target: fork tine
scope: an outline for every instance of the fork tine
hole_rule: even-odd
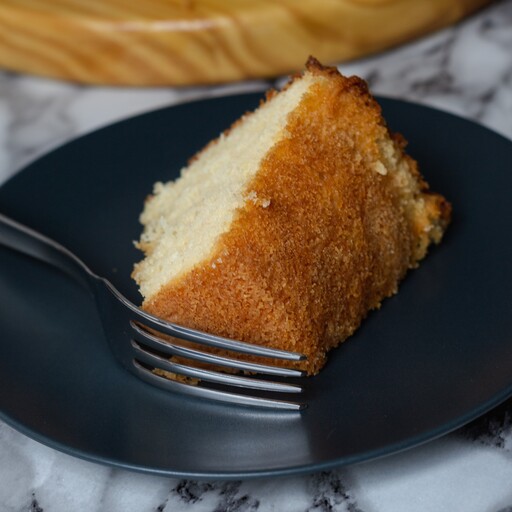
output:
[[[262,380],[253,378],[249,378],[231,374],[222,373],[215,371],[192,367],[180,363],[176,363],[167,359],[151,353],[144,350],[139,344],[132,343],[136,356],[136,360],[147,364],[159,369],[205,381],[236,386],[246,388],[277,392],[299,393],[303,390],[300,386],[293,384]]]
[[[299,370],[267,365],[234,359],[203,352],[186,347],[174,345],[171,341],[164,340],[149,332],[139,325],[132,321],[130,324],[137,338],[145,344],[152,348],[171,356],[174,355],[211,364],[223,366],[240,370],[278,376],[291,377],[303,377],[306,372]]]
[[[132,312],[132,314],[139,323],[173,337],[217,348],[253,355],[293,361],[298,361],[305,360],[307,357],[299,353],[270,348],[263,346],[230,339],[177,325],[154,316],[137,307],[123,296],[110,282],[104,280],[111,293]]]
[[[300,411],[306,408],[306,403],[259,397],[228,392],[171,380],[161,376],[157,375],[143,367],[141,364],[134,360],[133,363],[135,371],[141,379],[151,384],[167,390],[176,391],[181,393],[203,398],[224,402],[231,404],[253,406],[275,410]]]

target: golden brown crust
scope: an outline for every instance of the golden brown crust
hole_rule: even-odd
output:
[[[365,82],[356,77],[345,78],[334,68],[326,68],[310,57],[306,70],[326,78],[316,83],[289,118],[286,130],[288,135],[269,151],[258,173],[246,191],[265,199],[265,203],[247,201],[245,207],[239,211],[230,231],[222,235],[210,258],[185,275],[163,287],[158,294],[144,303],[144,308],[155,315],[170,319],[178,323],[233,338],[301,352],[308,356],[307,362],[300,365],[311,374],[318,372],[325,362],[325,353],[352,334],[369,311],[379,306],[382,299],[393,294],[408,268],[414,267],[424,254],[430,241],[439,238],[449,218],[450,206],[440,195],[422,194],[427,188],[410,156],[403,156],[418,180],[418,195],[429,204],[422,218],[408,215],[401,191],[394,183],[391,175],[372,171],[371,166],[381,158],[378,141],[389,139],[390,135],[382,118],[380,107],[370,95]],[[402,148],[406,142],[401,136],[393,136],[393,143]],[[436,234],[425,231],[426,224],[439,226]]]

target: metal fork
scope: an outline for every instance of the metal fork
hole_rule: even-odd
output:
[[[301,393],[302,387],[296,383],[271,381],[253,376],[252,373],[284,377],[301,377],[306,374],[299,370],[263,364],[217,355],[178,344],[159,336],[156,332],[195,344],[244,354],[288,361],[298,361],[306,359],[303,355],[219,337],[171,323],[147,313],[130,302],[106,279],[95,274],[73,253],[58,243],[0,213],[0,244],[52,265],[68,273],[87,285],[94,295],[107,339],[111,349],[120,363],[133,374],[145,381],[164,389],[204,398],[241,405],[287,410],[302,410],[305,404],[285,396],[279,399],[272,397],[272,393]],[[170,360],[172,356],[215,365],[242,372],[250,372],[252,376],[246,376],[200,368],[196,366]],[[159,370],[186,377],[180,381],[159,375],[153,370]],[[232,392],[231,387],[250,389],[248,393]]]

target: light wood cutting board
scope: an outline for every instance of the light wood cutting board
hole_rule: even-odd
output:
[[[166,85],[210,84],[251,78],[275,76],[301,69],[311,53],[324,63],[339,62],[368,54],[391,47],[455,22],[485,4],[490,0],[0,0],[0,68],[93,84]]]

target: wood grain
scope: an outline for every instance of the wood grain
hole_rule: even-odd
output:
[[[484,0],[146,0],[137,2],[132,0],[1,0],[0,5],[0,67],[7,69],[91,84],[131,85],[135,86],[208,84],[279,75],[301,69],[311,53],[325,63],[344,61],[386,49],[453,23],[489,2]]]

